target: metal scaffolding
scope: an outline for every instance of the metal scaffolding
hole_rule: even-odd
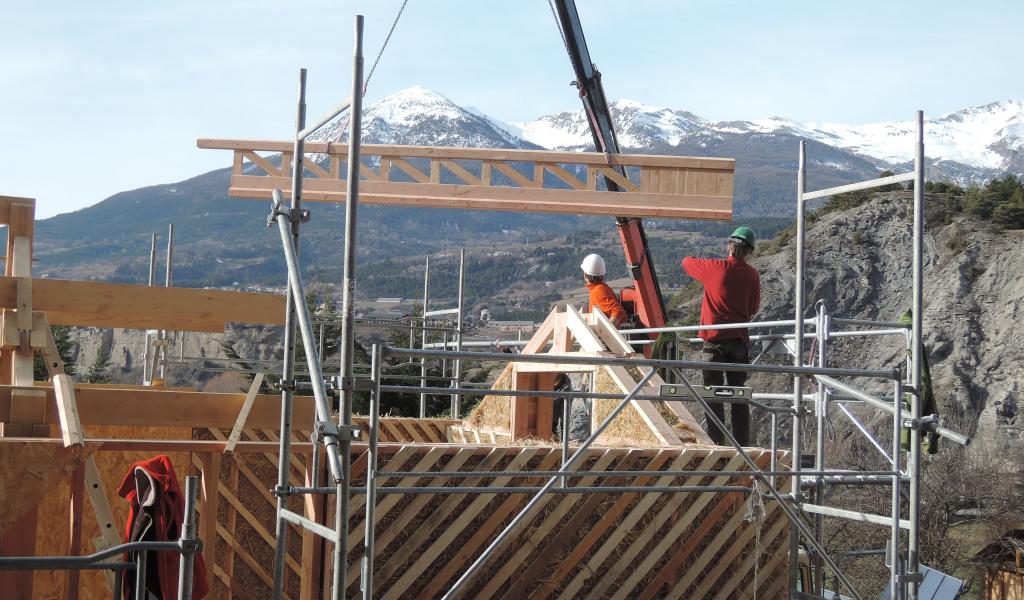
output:
[[[429,309],[429,261],[425,270],[421,349],[372,345],[369,379],[353,375],[355,254],[360,156],[360,123],[362,91],[362,16],[356,16],[352,96],[311,127],[305,125],[305,70],[301,71],[290,208],[285,207],[277,190],[272,217],[278,224],[288,265],[288,312],[282,373],[282,411],[280,440],[276,552],[274,570],[274,598],[282,598],[288,524],[296,524],[334,543],[332,599],[344,596],[348,545],[348,506],[351,493],[366,494],[366,521],[361,583],[363,598],[373,598],[375,511],[377,494],[530,493],[533,497],[449,589],[444,598],[455,598],[498,550],[528,512],[548,493],[669,492],[735,492],[762,495],[778,504],[792,525],[789,565],[790,597],[817,597],[796,590],[801,546],[809,547],[814,567],[816,591],[824,590],[826,567],[844,592],[859,600],[863,597],[825,548],[823,518],[845,519],[890,528],[890,597],[917,599],[917,584],[921,581],[919,521],[921,432],[931,431],[962,445],[970,440],[939,425],[936,418],[923,419],[919,400],[922,364],[923,114],[918,112],[914,171],[904,174],[810,192],[806,191],[806,148],[800,143],[797,181],[796,286],[794,319],[713,327],[717,328],[792,329],[751,335],[764,348],[751,364],[646,359],[641,357],[577,357],[466,351],[470,346],[513,347],[519,342],[463,343],[464,251],[460,256],[458,309]],[[541,487],[480,488],[471,486],[421,487],[378,486],[379,432],[383,394],[420,393],[420,416],[425,418],[427,394],[451,394],[453,418],[459,418],[461,396],[474,395],[607,398],[620,400],[616,407],[572,453],[565,443],[558,471],[448,472],[446,476],[460,478],[511,476],[548,478]],[[813,317],[806,316],[805,267],[806,208],[808,200],[909,181],[914,184],[912,325],[908,328],[902,324],[835,317],[821,301],[815,305]],[[724,434],[749,468],[730,475],[752,477],[757,484],[716,486],[572,486],[572,480],[613,472],[574,470],[575,462],[630,402],[668,400],[694,401]],[[338,378],[326,379],[303,290],[298,257],[300,224],[309,218],[302,206],[303,139],[350,106],[341,354]],[[524,390],[481,390],[461,384],[461,365],[464,360],[547,363],[637,367],[646,373],[626,394]],[[760,468],[710,409],[709,402],[724,401],[698,392],[684,370],[717,369],[781,375],[793,378],[789,392],[753,392],[744,402],[770,415],[771,464],[767,470]],[[318,453],[314,453],[313,481],[309,488],[289,486],[292,396],[296,387],[295,334],[301,333],[308,374],[316,402],[315,440],[325,445],[334,485],[322,485],[316,480]],[[829,365],[829,346],[835,339],[877,336],[903,337],[908,355],[906,364],[895,368],[840,368]],[[887,468],[867,473],[826,464],[826,422],[836,410],[884,457]],[[892,486],[890,514],[873,514],[827,505],[826,487],[844,485]],[[364,486],[353,486],[349,474],[351,441],[363,437],[352,423],[352,394],[356,389],[369,391],[368,468]],[[336,495],[334,530],[289,510],[288,497],[305,494]],[[891,446],[879,439],[848,408],[851,401],[891,416]],[[382,365],[389,357],[421,364],[419,386],[386,383]],[[429,318],[457,313],[454,340],[445,339],[438,349],[428,347]],[[427,360],[452,361],[454,369],[450,387],[428,386]],[[656,396],[639,392],[659,368],[673,373],[676,383]],[[784,427],[791,427],[790,469],[778,470],[775,450]],[[870,378],[891,388],[891,397],[878,397],[838,377]],[[636,329],[625,334],[673,333],[678,337],[707,327]],[[388,472],[386,477],[434,478],[436,471]],[[766,365],[759,360],[774,353],[791,357],[791,365]],[[905,428],[910,430],[910,446],[904,467],[899,437]],[[804,340],[810,338],[818,352],[812,363],[805,357]],[[802,469],[805,445],[813,448],[813,469]],[[340,396],[340,405],[332,415],[327,384]],[[810,418],[816,426],[813,444],[803,440]],[[641,476],[647,472],[614,471],[615,476]],[[788,475],[788,492],[776,479]],[[900,503],[903,491],[909,499],[906,512]],[[804,382],[816,385],[806,393]],[[410,338],[417,325],[409,322]]]

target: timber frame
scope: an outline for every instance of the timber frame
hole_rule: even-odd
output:
[[[485,149],[361,144],[360,203],[411,206],[642,217],[731,220],[735,160],[717,158],[588,153],[498,149]],[[268,199],[276,188],[289,198],[295,144],[283,141],[199,139],[198,148],[233,150],[230,197]],[[304,201],[345,202],[346,175],[343,167],[349,150],[345,143],[305,142],[303,197]],[[610,179],[630,193],[610,193],[599,188],[601,177]],[[628,178],[611,167],[625,166]],[[259,153],[273,153],[277,157],[265,157]]]
[[[0,546],[3,555],[81,555],[119,543],[124,504],[112,494],[130,463],[158,452],[170,455],[181,478],[192,471],[203,475],[199,530],[213,590],[225,597],[263,597],[273,583],[266,558],[273,548],[274,497],[270,495],[279,448],[279,396],[255,393],[212,393],[187,388],[75,383],[65,373],[48,327],[54,323],[107,327],[147,327],[194,331],[221,331],[232,321],[280,325],[284,305],[282,296],[31,278],[30,267],[33,200],[0,198],[0,218],[12,224],[6,274],[0,281],[0,433]],[[579,468],[610,473],[580,478],[578,485],[602,488],[648,484],[694,490],[688,493],[642,490],[591,494],[552,494],[525,521],[499,560],[471,582],[472,595],[498,597],[572,595],[595,586],[610,597],[717,592],[723,599],[756,572],[765,591],[785,588],[782,554],[789,533],[785,517],[774,508],[758,523],[745,522],[745,492],[752,476],[736,450],[709,445],[685,406],[672,408],[683,426],[671,427],[649,402],[632,404],[658,440],[650,448],[607,447],[627,440],[607,437],[583,456]],[[553,445],[519,445],[491,436],[491,443],[454,441],[472,430],[464,420],[380,418],[377,425],[379,486],[376,507],[377,550],[373,564],[380,598],[397,598],[412,588],[424,599],[442,594],[529,497],[520,492],[391,494],[387,489],[422,485],[527,488],[544,479],[515,473],[557,469],[562,453]],[[633,350],[599,311],[585,315],[571,309],[553,311],[528,351],[563,356],[630,356]],[[114,581],[97,571],[52,573],[0,571],[0,582],[14,599],[47,595],[69,599],[103,597]],[[291,527],[299,551],[286,557],[285,598],[316,599],[328,585],[329,556],[310,532]],[[354,488],[350,514],[347,597],[359,596],[366,497]],[[294,431],[289,472],[292,486],[327,479],[325,459],[315,468],[308,432]],[[305,498],[302,513],[310,520],[332,527],[333,499],[321,496]],[[516,424],[532,411],[535,430],[517,432],[535,438],[537,416],[551,401],[539,397],[516,399]],[[366,477],[369,446],[356,442],[351,460],[352,478]],[[296,395],[292,417],[298,422],[314,421],[314,399]],[[510,365],[517,377],[544,377],[552,371],[526,362]],[[478,469],[511,473],[475,483],[452,475]],[[45,357],[50,381],[33,381],[31,361],[36,352]],[[624,392],[637,383],[625,368],[606,369]],[[658,475],[658,471],[687,472],[722,472],[719,476]],[[760,449],[752,454],[761,468],[769,464],[770,454]],[[387,472],[408,470],[432,474],[386,478]],[[617,477],[610,474],[625,469],[652,475]],[[68,529],[38,526],[67,519]],[[370,427],[366,417],[356,417],[355,426]],[[566,559],[552,562],[551,552]]]

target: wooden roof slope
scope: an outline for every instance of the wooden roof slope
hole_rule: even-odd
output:
[[[366,158],[361,168],[360,201],[364,203],[431,207],[646,217],[731,220],[734,159],[641,155],[613,155],[614,165],[627,168],[627,178],[610,166],[605,154],[501,149],[480,149],[362,144],[360,153]],[[279,141],[198,139],[198,148],[232,150],[234,154],[229,195],[241,198],[270,198],[275,187],[289,197],[294,156],[293,142]],[[307,142],[302,198],[309,201],[344,202],[346,194],[345,167],[348,144]],[[611,179],[630,194],[610,193],[598,187],[603,176]],[[280,154],[280,160],[270,158],[266,153]]]
[[[523,350],[523,354],[541,354],[572,357],[640,357],[599,309],[585,314],[570,306],[551,312]],[[655,447],[678,447],[693,443],[708,444],[712,443],[685,405],[679,401],[631,400],[629,405],[597,440],[598,444]],[[494,395],[485,397],[468,417],[464,426],[451,428],[453,441],[468,442],[490,441],[495,443],[526,438],[551,439],[552,401],[546,397],[511,397]],[[595,391],[629,394],[642,376],[641,369],[632,367],[516,362],[510,364],[495,382],[494,389],[552,390],[557,373],[591,373]],[[619,400],[594,400],[592,414],[593,428],[618,404]],[[656,373],[645,385],[640,394],[658,394],[663,381]]]

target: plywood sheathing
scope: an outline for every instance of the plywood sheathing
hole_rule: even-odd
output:
[[[31,510],[79,466],[91,451],[80,447],[67,448],[54,444],[43,445],[26,442],[9,441],[4,443],[3,451],[0,455],[0,532],[6,530]]]
[[[44,496],[38,506],[40,526],[37,535],[36,555],[44,556],[66,555],[68,540],[68,506],[70,494],[68,477],[55,481],[50,493]],[[127,518],[127,503],[117,495],[117,490],[131,464],[137,461],[149,458],[156,453],[102,451],[93,453],[113,514],[119,538],[123,537],[123,528]],[[169,427],[85,426],[85,432],[91,438],[187,440],[191,438],[192,429]],[[98,600],[110,598],[110,590],[102,572],[93,570],[80,571],[79,596],[81,600]],[[64,572],[36,571],[34,577],[34,598],[60,598],[64,580]],[[101,534],[88,499],[83,512],[82,545],[84,554],[96,551],[93,540]],[[168,453],[182,487],[189,470],[189,453]],[[7,454],[7,445],[0,447],[0,454]]]

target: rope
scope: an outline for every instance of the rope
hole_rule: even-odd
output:
[[[409,0],[404,0],[399,10],[379,51],[369,72],[365,78],[363,83],[362,96],[365,97],[369,83],[373,76],[396,28]],[[349,110],[346,114],[338,130],[337,137],[332,141],[339,142],[348,128],[351,113]]]
[[[385,50],[388,45],[391,38],[406,7],[408,0],[404,0],[394,20],[386,37],[374,62],[367,76],[364,81],[363,94],[365,96],[369,82],[372,78],[377,67]]]
[[[559,33],[563,42],[563,45],[571,61],[572,55],[564,31],[558,18],[556,10],[553,4],[552,0],[548,0],[549,7]],[[579,84],[577,81],[576,84],[579,88]]]
[[[766,515],[766,511],[762,495],[762,483],[755,478],[752,482],[752,492],[747,501],[747,511],[743,518],[746,523],[756,522],[755,539],[755,547],[753,555],[754,578],[753,579],[753,600],[757,600],[759,569],[759,563],[761,556],[761,539],[762,529]]]

